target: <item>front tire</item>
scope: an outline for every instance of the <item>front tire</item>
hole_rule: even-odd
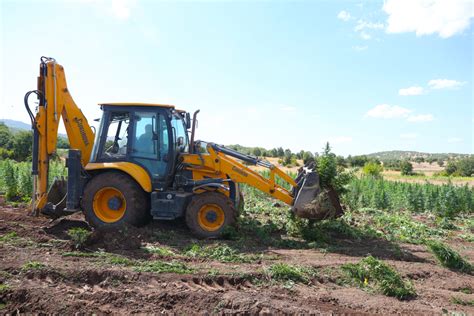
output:
[[[235,222],[237,212],[231,199],[221,193],[215,192],[206,192],[194,196],[186,209],[186,223],[190,230],[199,238],[215,238],[220,236],[226,226],[234,224]]]
[[[92,226],[98,228],[120,228],[127,225],[140,226],[146,223],[150,218],[149,199],[145,191],[129,176],[120,172],[112,171],[95,175],[87,184],[84,190],[82,201],[82,208],[88,223]]]

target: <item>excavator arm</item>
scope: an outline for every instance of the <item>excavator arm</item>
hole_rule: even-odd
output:
[[[59,122],[62,118],[67,134],[71,148],[80,150],[81,154],[81,163],[83,167],[88,163],[91,153],[94,141],[94,134],[87,120],[72,98],[67,87],[64,70],[53,58],[41,57],[40,74],[38,78],[38,85],[37,90],[30,91],[25,96],[25,105],[30,116],[34,135],[33,140],[32,163],[33,187],[32,208],[35,214],[46,206],[48,201],[49,163],[52,155],[56,152],[57,146]],[[36,94],[39,101],[35,116],[28,105],[28,99],[31,94]]]
[[[282,170],[269,162],[250,155],[246,155],[225,147],[212,143],[207,143],[206,148],[207,153],[203,154],[184,154],[182,157],[182,162],[187,165],[187,169],[191,171],[195,174],[200,174],[202,178],[228,178],[236,183],[244,183],[270,195],[292,207],[292,211],[300,217],[318,219],[322,219],[341,215],[343,211],[336,192],[331,188],[323,190],[320,186],[318,173],[311,168],[301,167],[295,180]],[[256,165],[269,169],[269,176],[268,179],[258,172],[251,169],[246,165]],[[277,184],[276,179],[277,176],[293,188],[289,190]]]

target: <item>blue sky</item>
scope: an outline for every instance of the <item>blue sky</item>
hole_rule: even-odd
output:
[[[40,55],[52,56],[65,67],[69,90],[90,121],[101,114],[97,103],[115,101],[169,103],[191,112],[200,108],[198,138],[225,144],[237,143],[249,146],[277,147],[320,151],[326,141],[331,143],[336,153],[346,155],[388,150],[407,150],[473,153],[473,7],[474,2],[466,0],[420,0],[352,1],[159,1],[122,0],[16,1],[2,0],[0,4],[0,117],[28,121],[23,105],[24,92],[35,88]]]

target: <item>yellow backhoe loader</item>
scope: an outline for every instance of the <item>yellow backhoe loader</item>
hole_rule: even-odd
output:
[[[244,183],[256,188],[291,206],[297,216],[320,219],[340,215],[342,211],[337,195],[333,190],[322,190],[317,173],[311,168],[301,168],[298,177],[294,179],[268,161],[238,152],[214,143],[195,140],[196,117],[199,110],[195,112],[192,119],[188,112],[176,109],[173,105],[134,103],[100,103],[103,114],[97,131],[93,131],[86,118],[73,100],[67,87],[64,68],[52,58],[42,57],[36,90],[28,92],[25,96],[25,106],[31,118],[33,133],[32,172],[34,179],[32,208],[35,215],[42,214],[55,218],[82,210],[88,223],[97,228],[118,228],[124,225],[142,225],[151,219],[170,220],[183,217],[193,233],[202,238],[219,236],[225,227],[234,223],[243,202],[239,184]],[[59,122],[63,119],[70,145],[67,161],[68,179],[56,179],[48,189],[49,162],[56,149]],[[269,179],[249,168],[249,164],[269,168]],[[28,104],[31,94],[36,94],[39,102],[34,115]],[[275,182],[277,176],[293,187],[289,191]]]

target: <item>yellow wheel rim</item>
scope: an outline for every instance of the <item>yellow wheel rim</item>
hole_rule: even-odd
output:
[[[201,228],[207,231],[215,231],[221,228],[224,223],[225,218],[225,214],[222,208],[215,204],[206,204],[199,209],[198,216],[198,222]]]
[[[98,218],[104,222],[108,223],[112,223],[117,221],[121,219],[125,213],[126,207],[126,202],[124,197],[122,193],[118,190],[112,187],[104,187],[95,193],[93,201],[93,210],[95,214]]]

